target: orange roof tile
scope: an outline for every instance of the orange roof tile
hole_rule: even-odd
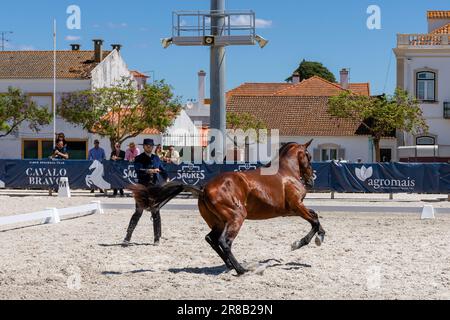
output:
[[[450,19],[450,11],[428,11],[427,14],[428,19]]]
[[[150,77],[138,71],[131,71],[131,73],[134,77],[143,78],[148,78]]]
[[[227,93],[227,99],[230,99],[233,95],[260,96],[268,96],[272,95],[287,96],[334,96],[345,90],[339,84],[330,82],[317,76],[314,76],[297,84],[287,83],[246,83],[232,90]],[[349,86],[349,90],[355,93],[370,96],[370,87],[369,83],[351,83]]]
[[[323,96],[280,96],[276,95],[268,96],[255,96],[233,95],[227,104],[227,110],[231,112],[242,113],[249,113],[255,116],[266,124],[269,129],[279,129],[281,136],[355,136],[357,131],[360,126],[360,122],[347,119],[338,119],[331,116],[327,111],[329,97]]]
[[[4,51],[0,53],[0,78],[7,79],[40,79],[53,78],[53,51]],[[57,51],[57,78],[62,79],[89,79],[92,71],[98,64],[94,62],[95,51]],[[104,58],[110,54],[110,51],[104,51]]]
[[[338,94],[344,90],[340,85],[330,82],[321,78],[317,76],[314,76],[290,87],[284,89],[277,92],[276,95],[289,96],[332,96]]]
[[[370,84],[368,83],[350,83],[349,86],[349,90],[357,94],[363,95],[370,96]]]
[[[447,24],[431,32],[433,34],[450,34],[450,23],[448,24]]]
[[[227,99],[236,94],[243,95],[271,95],[283,89],[294,86],[292,83],[244,83],[236,88],[227,92]]]

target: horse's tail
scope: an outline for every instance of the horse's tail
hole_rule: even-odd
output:
[[[181,193],[186,191],[191,193],[195,196],[199,196],[203,195],[203,189],[192,185],[185,185],[181,183],[177,182],[171,182],[161,186],[156,185],[152,185],[147,187],[139,184],[131,186],[128,189],[132,191],[137,204],[141,208],[151,210],[160,209],[164,206],[171,200]]]

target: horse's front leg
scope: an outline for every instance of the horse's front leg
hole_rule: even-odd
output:
[[[325,232],[320,223],[319,218],[317,214],[314,210],[308,209],[302,204],[299,204],[296,208],[296,213],[306,220],[311,224],[312,228],[310,232],[303,238],[299,241],[292,244],[292,251],[297,250],[305,246],[309,245],[315,235],[318,234],[315,241],[317,246],[321,246],[324,240]]]

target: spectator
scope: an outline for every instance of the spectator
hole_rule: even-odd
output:
[[[114,149],[111,154],[110,160],[113,161],[124,161],[125,159],[125,153],[122,149],[121,151],[121,145],[120,143],[116,143],[114,147]],[[124,190],[122,189],[114,189],[113,191],[113,195],[114,197],[117,196],[119,190],[121,196],[123,197],[124,195]]]
[[[94,143],[94,148],[93,148],[89,151],[89,155],[88,160],[93,161],[99,161],[101,162],[106,159],[106,157],[104,149],[100,148],[100,144],[99,140],[95,140]],[[95,188],[93,187],[92,186],[91,193],[93,193],[95,192]],[[100,193],[105,193],[105,191],[101,189],[99,189],[100,191]]]
[[[165,153],[163,149],[161,144],[158,144],[156,148],[154,154],[158,156],[161,160],[162,159],[165,157]]]
[[[125,159],[125,160],[130,162],[134,162],[135,158],[139,155],[140,155],[140,150],[137,148],[135,143],[133,142],[129,144],[129,147],[126,152]]]
[[[164,161],[168,163],[177,165],[180,164],[180,156],[178,152],[179,151],[176,151],[174,146],[170,146],[168,151],[164,158]]]
[[[96,160],[101,162],[106,159],[106,157],[104,149],[100,148],[100,144],[99,140],[95,140],[94,143],[94,148],[93,148],[89,151],[89,155],[88,160],[93,161],[95,161]]]
[[[65,148],[67,148],[67,142],[65,136],[65,134],[61,132],[62,133],[58,133],[56,137],[56,141],[62,140]]]
[[[56,145],[52,152],[51,159],[59,160],[60,159],[66,160],[69,159],[69,155],[64,144],[63,140],[59,140]]]

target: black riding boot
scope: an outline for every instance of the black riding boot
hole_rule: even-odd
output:
[[[128,246],[131,239],[134,231],[139,221],[142,216],[144,210],[137,207],[136,206],[136,210],[131,219],[129,225],[126,236],[123,242],[123,246]]]

